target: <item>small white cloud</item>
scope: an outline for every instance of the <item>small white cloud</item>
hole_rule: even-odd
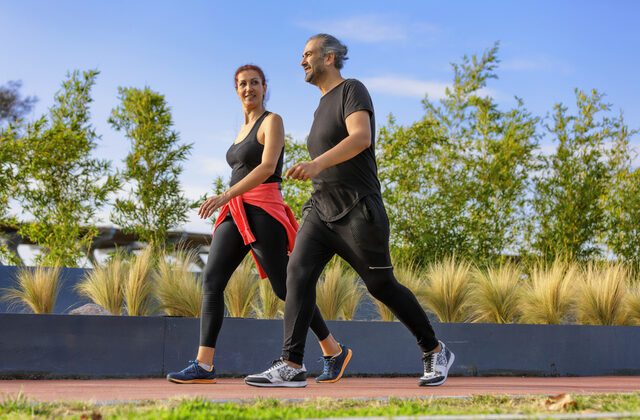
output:
[[[414,34],[425,34],[438,32],[438,28],[434,25],[426,23],[410,23],[396,17],[387,15],[371,14],[368,14],[341,19],[334,19],[307,21],[296,22],[298,26],[317,32],[329,33],[339,38],[371,43],[385,41],[393,41],[409,39]]]
[[[365,78],[361,81],[373,92],[387,94],[395,96],[420,98],[424,98],[427,93],[431,99],[441,99],[445,97],[446,88],[451,85],[446,83],[430,81],[425,81],[394,76],[384,76],[380,77]]]
[[[362,82],[373,92],[395,96],[404,97],[409,97],[423,99],[427,93],[430,100],[439,100],[446,97],[446,91],[447,87],[451,88],[451,84],[437,81],[426,81],[403,77],[395,76],[385,76],[381,77],[363,78]],[[490,96],[498,100],[498,92],[487,88],[483,88],[478,91],[479,96]]]

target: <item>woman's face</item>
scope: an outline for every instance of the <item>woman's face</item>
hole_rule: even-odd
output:
[[[252,108],[261,105],[263,102],[264,96],[266,89],[266,85],[264,85],[260,76],[255,70],[246,70],[239,73],[237,77],[237,83],[236,88],[238,96],[245,107]]]

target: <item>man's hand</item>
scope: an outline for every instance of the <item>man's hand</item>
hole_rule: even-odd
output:
[[[198,214],[201,219],[206,219],[210,217],[213,213],[216,210],[225,204],[230,200],[225,192],[224,194],[213,196],[205,200],[198,210]]]
[[[308,162],[301,162],[297,163],[287,170],[285,177],[305,181],[316,176],[322,169],[318,163],[313,161]]]

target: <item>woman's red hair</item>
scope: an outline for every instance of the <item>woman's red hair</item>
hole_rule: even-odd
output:
[[[266,83],[266,79],[264,74],[261,68],[255,65],[249,64],[247,64],[242,66],[237,69],[234,76],[235,86],[237,89],[238,76],[241,72],[245,71],[252,70],[256,71],[259,75],[262,81],[263,87]]]

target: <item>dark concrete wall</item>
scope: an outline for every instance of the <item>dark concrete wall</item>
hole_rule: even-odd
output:
[[[195,319],[160,317],[0,314],[0,378],[47,377],[158,377],[185,367],[188,360],[195,358],[198,344],[199,321]],[[558,326],[475,324],[441,324],[433,325],[437,334],[457,355],[451,374],[463,376],[516,375],[546,376],[640,375],[640,327]],[[421,354],[411,334],[399,322],[328,321],[329,328],[337,339],[353,349],[354,356],[346,372],[350,375],[421,375]],[[226,318],[219,339],[214,362],[219,374],[239,376],[264,370],[271,361],[279,357],[282,339],[282,321]],[[307,339],[305,365],[312,375],[321,372],[320,350],[311,332]]]

